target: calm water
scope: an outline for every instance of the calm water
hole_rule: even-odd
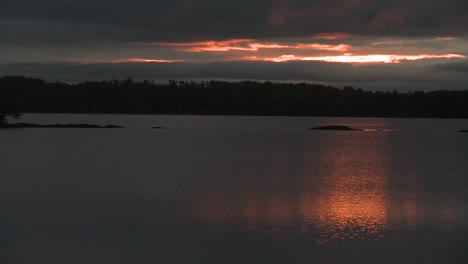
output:
[[[468,135],[454,132],[461,129],[468,129],[468,120],[247,117],[86,115],[26,115],[22,121],[41,123],[87,123],[124,125],[126,129],[106,130],[80,129],[28,129],[0,130],[0,263],[217,263],[468,263]],[[310,131],[306,128],[327,124],[341,124],[365,129],[369,131]],[[165,126],[166,130],[151,130],[151,126]]]

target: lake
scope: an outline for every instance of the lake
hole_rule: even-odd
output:
[[[468,134],[456,132],[468,128],[468,120],[348,118],[124,115],[82,115],[26,114],[21,121],[41,124],[68,123],[114,124],[127,127],[122,129],[0,129],[0,211],[0,263],[205,263],[468,263]],[[312,131],[307,128],[331,124],[348,125],[365,131]],[[154,126],[162,126],[167,129],[150,129]]]

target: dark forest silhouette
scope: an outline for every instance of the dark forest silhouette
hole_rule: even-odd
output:
[[[0,78],[0,127],[5,125],[8,119],[17,119],[21,117],[21,109],[19,101],[19,97],[15,90],[11,89],[4,89],[3,78]]]
[[[345,116],[368,117],[423,117],[446,118],[468,118],[468,90],[459,91],[401,92],[385,92],[367,91],[350,87],[338,88],[324,85],[301,83],[280,83],[247,81],[237,82],[215,81],[188,82],[182,81],[170,81],[166,83],[155,83],[147,81],[137,82],[130,79],[71,84],[58,82],[48,83],[43,80],[18,76],[0,77],[0,120],[5,120],[6,115],[17,117],[19,112],[76,113],[118,113],[141,114],[191,114],[214,115],[273,115],[296,116]]]

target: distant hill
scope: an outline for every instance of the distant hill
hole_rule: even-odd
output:
[[[193,82],[171,81],[163,84],[146,81],[136,82],[130,79],[95,82],[84,82],[76,84],[58,83],[48,83],[43,80],[18,76],[0,77],[0,95],[9,94],[24,112],[73,113],[117,113],[140,114],[190,114],[213,115],[272,115],[295,116],[345,116],[368,117],[423,117],[446,118],[468,118],[468,90],[456,91],[375,92],[349,87],[340,88],[315,84],[301,83],[281,83],[246,81],[238,82],[212,81]]]

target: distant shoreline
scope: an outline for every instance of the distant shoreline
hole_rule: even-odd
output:
[[[388,116],[384,117],[374,116],[316,116],[294,115],[247,115],[225,114],[177,114],[161,113],[163,114],[155,113],[103,113],[71,112],[25,112],[24,115],[35,114],[46,115],[50,114],[51,115],[105,115],[114,116],[118,115],[139,116],[197,116],[204,117],[202,116],[224,117],[222,116],[231,117],[279,117],[302,118],[308,118],[306,117],[315,118],[352,118],[375,119],[430,119],[451,120],[449,119],[457,120],[461,120],[468,119],[468,117],[410,117],[394,116],[396,117]]]
[[[132,114],[226,116],[274,116],[297,117],[335,117],[380,118],[468,119],[468,90],[418,91],[411,92],[395,91],[390,92],[368,91],[348,86],[341,88],[317,84],[303,83],[282,83],[247,81],[234,82],[218,81],[202,81],[198,82],[172,81],[165,83],[156,83],[148,81],[136,82],[130,79],[71,84],[58,82],[48,83],[43,80],[18,76],[0,77],[0,96],[6,95],[6,102],[16,106],[17,112],[21,113],[92,114]]]
[[[0,126],[0,129],[10,129],[31,128],[81,128],[102,129],[110,129],[123,128],[125,127],[109,124],[104,126],[92,124],[51,124],[47,125],[32,123],[23,123],[19,122],[21,123],[10,123],[4,124]]]

